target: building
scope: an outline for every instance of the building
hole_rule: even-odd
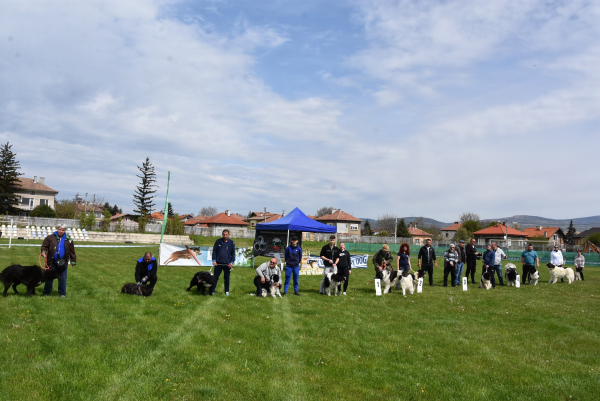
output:
[[[196,227],[194,226],[209,227],[201,224],[202,221],[207,219],[210,217],[203,215],[198,215],[198,216],[188,219],[184,221],[184,225],[187,227]]]
[[[455,222],[451,225],[441,229],[440,231],[442,236],[445,240],[452,240],[452,239],[456,233],[457,230],[463,226],[460,222]]]
[[[516,246],[520,248],[524,248],[527,238],[527,234],[510,227],[508,227],[502,223],[497,223],[496,226],[488,227],[473,233],[478,245],[484,245],[488,243],[495,242],[501,247],[505,247]]]
[[[53,209],[55,209],[55,196],[59,193],[55,189],[51,188],[45,184],[45,178],[34,176],[34,179],[29,178],[19,177],[19,182],[21,189],[14,194],[19,197],[19,203],[15,206],[21,210],[20,216],[28,216],[30,211],[40,205],[47,205]]]
[[[565,234],[560,227],[545,227],[540,226],[536,227],[532,227],[526,228],[523,231],[527,236],[528,241],[532,242],[536,242],[540,243],[543,242],[548,245],[559,245],[560,248],[563,249],[565,244]]]
[[[339,238],[342,239],[345,237],[355,237],[359,238],[361,235],[361,226],[362,220],[351,215],[341,210],[336,210],[334,209],[332,213],[318,217],[315,220],[321,223],[337,227],[337,233]]]
[[[594,227],[587,230],[585,230],[573,236],[574,244],[575,245],[583,245],[587,237],[591,235],[591,234],[600,233],[600,227]],[[600,244],[593,244],[596,245],[600,245]]]
[[[239,216],[237,215],[232,215],[230,211],[226,210],[225,212],[216,215],[203,220],[199,223],[202,225],[213,229],[213,236],[219,236],[224,229],[228,229],[232,237],[246,235],[248,223]],[[189,219],[186,223],[189,223]]]
[[[414,226],[409,226],[408,230],[411,235],[413,240],[413,244],[417,245],[421,245],[424,244],[427,239],[432,239],[432,234],[418,228]]]
[[[149,218],[149,222],[154,223],[158,223],[162,224],[164,220],[164,214],[160,212],[155,212],[151,214]]]
[[[121,231],[138,231],[139,227],[139,223],[134,220],[134,216],[132,214],[123,213],[114,215],[110,219],[110,225],[111,229],[115,231],[119,229],[119,223]]]
[[[74,207],[75,211],[75,215],[78,216],[82,213],[84,212],[89,213],[93,212],[94,214],[95,219],[99,220],[103,218],[104,205],[94,205],[90,203],[84,204],[86,203],[76,203]]]
[[[180,220],[185,223],[188,220],[194,217],[192,216],[194,215],[189,214],[185,214],[180,216],[179,215]]]
[[[251,212],[250,216],[245,219],[249,225],[250,228],[255,229],[257,225],[255,224],[268,222],[273,220],[272,218],[277,216],[275,220],[282,217],[282,215],[268,212]]]

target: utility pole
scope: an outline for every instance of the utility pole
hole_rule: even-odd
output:
[[[264,211],[263,215],[264,217],[264,222],[266,222],[266,217],[267,209],[268,208],[264,207]]]
[[[397,231],[398,227],[397,216],[395,219],[395,245],[397,242]]]
[[[88,193],[86,193],[85,201],[84,206],[84,212],[87,216],[87,199]]]

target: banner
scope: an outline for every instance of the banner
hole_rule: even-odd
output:
[[[272,257],[279,253],[282,259],[285,252],[287,238],[287,231],[256,230],[255,239],[253,246],[253,250],[254,256],[263,256]],[[300,248],[302,245],[302,231],[290,231],[289,234],[290,241],[294,237],[298,238]]]
[[[212,265],[212,247],[202,246],[191,246],[164,244],[160,244],[160,251],[159,266],[201,266],[210,268]],[[241,248],[235,247],[236,259],[233,266],[252,266],[252,248]]]
[[[368,268],[368,259],[369,255],[350,255],[351,259],[351,268]],[[324,266],[323,260],[318,256],[308,256],[307,259],[308,264],[313,264],[311,263],[316,262],[318,267],[322,269]]]

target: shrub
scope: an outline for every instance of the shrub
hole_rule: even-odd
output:
[[[29,213],[29,216],[33,217],[37,217],[54,218],[56,215],[55,211],[49,206],[47,205],[40,205],[36,207]]]

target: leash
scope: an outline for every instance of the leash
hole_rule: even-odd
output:
[[[47,270],[51,269],[50,268],[47,264],[47,257],[44,257],[45,264],[44,262],[45,267],[42,266],[41,262],[41,258],[42,254],[40,252],[38,259],[39,264],[40,268]]]

